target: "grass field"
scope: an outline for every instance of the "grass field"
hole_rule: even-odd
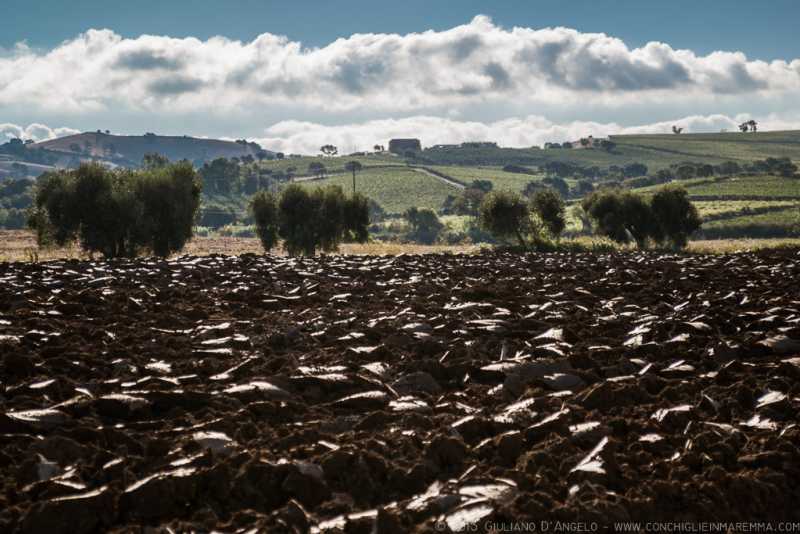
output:
[[[426,207],[436,210],[440,208],[448,194],[458,194],[458,189],[424,173],[415,171],[405,167],[398,168],[364,169],[356,175],[357,191],[374,200],[383,207],[387,213],[401,213],[411,207]],[[299,182],[304,187],[311,188],[328,185],[340,185],[346,193],[352,191],[352,174],[342,174],[331,176],[322,180]]]

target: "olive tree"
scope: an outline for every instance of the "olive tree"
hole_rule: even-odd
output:
[[[667,242],[674,248],[684,248],[687,244],[689,236],[701,226],[701,218],[682,187],[667,186],[656,192],[649,201],[643,197],[627,191],[613,190],[604,190],[596,192],[584,199],[581,206],[595,223],[596,231],[620,243],[625,243],[634,240],[639,248],[645,248],[649,240],[660,245]]]
[[[565,204],[563,199],[560,194],[550,188],[536,191],[530,200],[530,208],[532,213],[536,215],[541,223],[547,231],[553,238],[557,239],[563,231],[566,225],[565,214]]]
[[[317,207],[306,189],[294,183],[283,190],[278,201],[278,233],[284,241],[284,247],[289,255],[306,255],[313,256],[318,242],[316,234],[317,227],[316,220]]]
[[[407,220],[411,228],[408,237],[414,241],[426,244],[432,244],[436,242],[444,227],[435,212],[428,208],[423,208],[411,207],[404,214],[405,219]]]
[[[686,247],[690,235],[701,227],[702,221],[696,208],[691,202],[685,189],[673,186],[664,188],[656,192],[651,199],[652,212],[659,227],[661,237],[670,243],[672,247],[678,249]]]
[[[199,207],[201,186],[193,167],[187,161],[139,171],[112,171],[98,164],[85,164],[74,170],[65,170],[46,174],[38,180],[34,204],[29,224],[36,232],[39,246],[55,244],[61,246],[77,240],[82,248],[90,253],[100,253],[109,258],[125,256],[132,257],[144,252],[151,252],[159,256],[166,256],[181,249],[192,235],[192,227]]]
[[[367,241],[369,237],[368,229],[374,208],[369,198],[362,194],[357,193],[345,199],[343,212],[345,233],[345,241],[349,241],[363,243]],[[377,209],[381,209],[379,205]]]
[[[256,230],[265,250],[269,251],[277,244],[278,238],[283,239],[283,247],[289,255],[314,255],[317,250],[328,252],[337,251],[341,242],[350,240],[364,243],[368,238],[369,212],[369,200],[362,195],[345,196],[339,186],[330,186],[309,191],[296,183],[285,188],[278,198],[265,192],[260,192],[253,197],[250,206],[256,225]]]
[[[257,234],[265,251],[269,251],[277,245],[278,241],[278,214],[277,203],[275,195],[269,192],[263,191],[258,191],[252,198],[250,204],[250,210],[253,215]]]
[[[192,230],[200,203],[201,188],[195,171],[190,163],[183,161],[138,174],[138,180],[134,180],[135,186],[134,197],[143,203],[143,211],[139,224],[139,230],[142,234],[144,246],[158,256],[165,257],[171,253],[182,249],[187,241],[192,237]]]
[[[523,235],[529,232],[531,228],[530,211],[528,206],[519,194],[505,191],[493,191],[485,196],[480,206],[479,213],[479,223],[482,228],[492,234],[495,238],[504,240],[514,236],[523,248],[527,246]]]
[[[634,240],[639,248],[645,248],[649,237],[658,237],[658,228],[649,204],[640,196],[626,191],[614,190],[600,190],[583,199],[582,206],[584,210],[594,222],[597,233],[605,236],[619,243],[627,243]]]

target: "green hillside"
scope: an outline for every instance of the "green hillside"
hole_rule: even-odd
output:
[[[328,172],[344,172],[346,163],[356,161],[365,167],[406,166],[405,160],[387,153],[385,154],[371,154],[360,156],[347,156],[333,157],[311,156],[294,157],[264,161],[258,163],[259,168],[267,171],[284,173],[288,171],[297,176],[303,176],[309,174],[309,165],[313,163],[320,163],[325,166]]]
[[[589,148],[508,149],[484,144],[433,148],[419,152],[412,160],[385,153],[332,157],[314,156],[228,162],[228,172],[206,182],[201,210],[200,226],[216,227],[246,223],[248,199],[255,179],[256,187],[278,190],[293,181],[309,188],[332,184],[340,185],[347,193],[352,189],[352,175],[344,168],[349,161],[357,161],[363,168],[357,175],[357,189],[375,201],[389,214],[399,214],[414,206],[441,210],[447,196],[458,196],[462,188],[475,180],[489,180],[496,190],[522,191],[528,183],[543,180],[546,174],[540,168],[556,162],[568,163],[566,170],[549,169],[562,175],[575,194],[578,175],[597,177],[595,187],[610,181],[629,185],[651,183],[659,169],[669,169],[673,176],[680,176],[676,165],[686,163],[718,165],[725,162],[737,162],[735,175],[724,174],[725,166],[714,169],[715,174],[676,181],[686,188],[705,220],[701,237],[791,236],[798,234],[800,214],[800,178],[766,174],[763,163],[753,164],[756,160],[787,157],[800,164],[800,132],[765,132],[756,134],[748,133],[611,136],[612,146]],[[30,204],[31,190],[18,184],[0,188],[0,225],[15,227],[24,224],[26,207]],[[628,178],[619,173],[629,163],[641,163],[647,166],[647,178]],[[252,150],[249,145],[209,141],[207,146],[237,152]],[[315,172],[308,166],[319,163],[326,167],[324,179],[309,179]],[[157,142],[189,143],[195,149],[200,141],[158,137]],[[570,213],[568,230],[574,232],[582,228],[575,213]],[[664,185],[654,185],[633,189],[642,194],[651,193]],[[450,220],[452,228],[463,229],[463,219]],[[123,140],[137,145],[152,141],[145,138]],[[571,196],[569,211],[579,205],[579,197]],[[92,136],[95,145],[102,134],[84,134]],[[507,165],[516,166],[519,172],[509,172]],[[215,187],[218,181],[229,184],[224,188]]]
[[[43,149],[52,153],[83,159],[96,158],[109,161],[122,166],[138,166],[146,153],[157,153],[163,155],[174,161],[185,159],[195,162],[206,162],[216,158],[255,157],[261,149],[258,145],[241,141],[237,142],[213,139],[204,139],[185,136],[163,136],[150,133],[139,136],[110,134],[97,131],[66,136],[29,145],[27,150]],[[268,150],[263,153],[272,154]]]
[[[692,197],[704,197],[708,196],[727,197],[766,198],[776,197],[800,199],[800,179],[779,177],[768,176],[736,176],[721,180],[701,182],[688,186],[687,190]]]
[[[704,220],[703,226],[697,237],[712,238],[765,237],[794,237],[800,235],[800,179],[766,175],[708,178],[696,178],[676,183],[684,186]],[[664,186],[652,186],[634,190],[638,192],[650,193]]]
[[[539,174],[525,174],[506,172],[499,167],[472,167],[450,166],[431,166],[430,168],[457,181],[468,185],[475,180],[487,180],[493,183],[493,188],[500,190],[522,191],[529,182],[541,180],[543,176]]]
[[[609,150],[601,148],[537,148],[519,149],[484,146],[479,147],[465,146],[426,149],[420,154],[426,163],[436,165],[501,166],[509,164],[528,166],[541,166],[553,161],[570,163],[584,167],[596,166],[606,168],[612,165],[621,166],[636,162],[646,164],[651,172],[687,161],[701,163],[717,164],[727,161],[745,162],[770,157],[788,157],[795,161],[800,161],[800,131],[778,132],[698,134],[619,135],[609,137],[615,146]]]
[[[366,169],[358,173],[356,178],[357,190],[380,204],[387,213],[399,214],[411,207],[428,207],[438,211],[446,197],[457,193],[458,189],[422,172],[412,170],[405,167],[395,168]],[[340,185],[344,191],[348,192],[352,191],[352,174],[338,174],[322,180],[298,182],[305,187],[316,187],[328,185]]]
[[[612,136],[611,140],[615,142],[621,151],[636,148],[657,154],[662,153],[665,158],[677,156],[694,161],[698,157],[700,161],[711,163],[718,161],[749,161],[771,157],[787,157],[800,162],[800,131],[782,131],[780,132],[743,133],[638,135]]]

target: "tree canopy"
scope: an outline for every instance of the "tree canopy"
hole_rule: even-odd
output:
[[[75,170],[52,172],[41,177],[38,183],[30,225],[36,232],[38,243],[42,246],[53,244],[61,246],[77,240],[82,248],[91,253],[98,252],[109,258],[124,256],[130,257],[147,251],[163,257],[181,249],[192,235],[192,227],[199,207],[201,187],[193,167],[186,161],[140,171],[112,171],[98,164],[84,164]]]
[[[253,199],[250,206],[256,225],[256,230],[265,250],[269,250],[277,244],[278,237],[283,240],[283,247],[289,255],[313,255],[318,251],[335,252],[343,241],[365,242],[368,238],[369,212],[369,202],[367,198],[358,194],[346,197],[339,186],[330,186],[308,190],[297,184],[292,184],[283,189],[279,197],[263,192],[258,193]]]

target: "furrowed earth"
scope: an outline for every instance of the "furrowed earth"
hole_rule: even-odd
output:
[[[514,522],[557,520],[569,522],[787,520],[800,519],[800,291],[800,255],[792,251],[726,255],[667,255],[654,253],[515,255],[499,253],[381,257],[328,256],[306,259],[249,255],[103,262],[0,263],[0,532],[139,532],[145,526],[187,530],[374,533],[484,531]]]

